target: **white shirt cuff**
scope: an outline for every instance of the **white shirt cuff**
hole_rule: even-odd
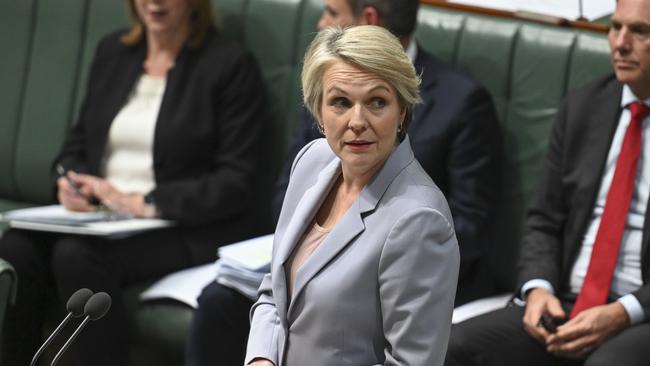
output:
[[[542,279],[533,279],[528,281],[522,286],[521,291],[521,299],[526,300],[527,292],[535,288],[542,288],[548,290],[552,294],[554,294],[554,289],[550,282],[546,280]]]
[[[640,303],[636,297],[631,294],[627,294],[617,299],[618,302],[622,304],[626,311],[630,319],[631,325],[639,324],[645,320],[645,315],[642,307]]]

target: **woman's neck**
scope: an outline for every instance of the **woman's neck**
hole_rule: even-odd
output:
[[[166,77],[167,73],[174,65],[176,59],[187,38],[188,32],[186,29],[178,32],[159,34],[147,32],[147,55],[143,66],[146,74],[155,77]]]

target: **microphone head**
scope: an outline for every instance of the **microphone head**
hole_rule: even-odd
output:
[[[66,307],[67,311],[75,317],[79,317],[84,315],[84,308],[89,299],[93,294],[93,292],[86,288],[81,288],[71,295],[71,296],[67,302]]]
[[[95,320],[99,319],[105,315],[108,311],[111,305],[112,301],[111,296],[104,292],[96,293],[90,297],[84,307],[84,314],[88,316],[91,320]]]

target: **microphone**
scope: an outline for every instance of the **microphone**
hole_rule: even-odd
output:
[[[51,364],[53,366],[56,364],[70,345],[76,338],[81,331],[90,320],[96,320],[102,318],[108,311],[112,303],[111,297],[105,292],[99,292],[91,296],[86,303],[84,307],[83,314],[86,316],[63,346],[55,356]]]
[[[72,317],[81,317],[84,313],[84,308],[89,299],[93,295],[92,291],[86,288],[81,288],[71,295],[71,296],[67,302],[66,307],[68,314],[51,334],[37,351],[32,359],[30,366],[35,366],[38,359],[44,351],[45,349],[60,332]]]

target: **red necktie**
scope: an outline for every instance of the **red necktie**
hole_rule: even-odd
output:
[[[571,314],[571,319],[585,309],[606,303],[618,257],[621,242],[627,218],[634,185],[641,145],[642,135],[642,121],[650,111],[650,107],[638,101],[629,105],[632,117],[626,131],[619,156],[617,160],[614,176],[610,186],[600,224],[598,229],[585,279]]]

